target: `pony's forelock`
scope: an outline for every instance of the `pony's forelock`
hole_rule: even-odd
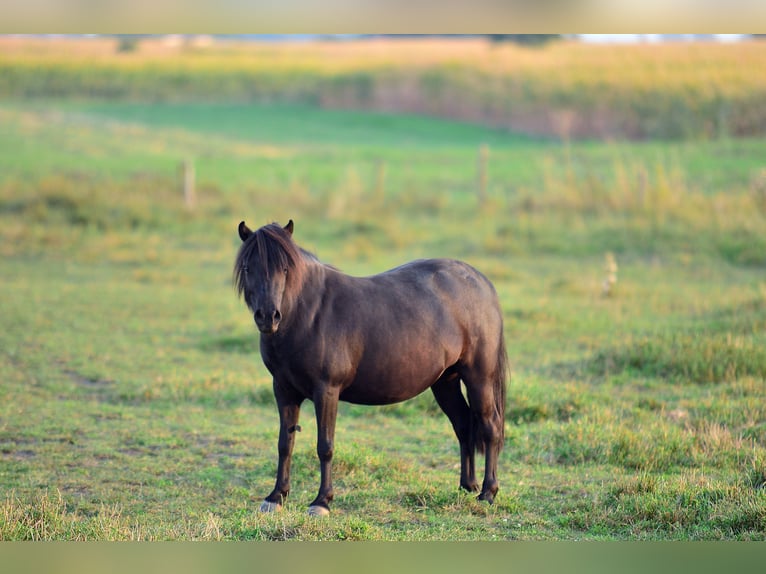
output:
[[[304,274],[306,263],[301,249],[293,242],[291,234],[275,222],[264,226],[254,232],[242,243],[236,258],[234,268],[234,282],[240,297],[245,290],[247,273],[251,270],[260,272],[269,277],[276,273],[283,273],[286,269],[290,278],[290,283],[300,283]]]

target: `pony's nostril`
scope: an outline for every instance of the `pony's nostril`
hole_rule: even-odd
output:
[[[255,316],[256,321],[263,320],[264,318],[264,313],[262,312],[263,311],[259,309],[255,311],[255,313],[254,318]]]
[[[276,323],[280,322],[282,317],[281,312],[278,310],[276,310],[273,315],[273,318]]]

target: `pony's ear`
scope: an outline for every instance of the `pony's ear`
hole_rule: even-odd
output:
[[[292,219],[290,219],[287,224],[284,228],[291,236],[293,234],[294,224]]]
[[[239,236],[243,242],[247,240],[252,234],[252,230],[248,228],[244,221],[239,222],[238,230]]]

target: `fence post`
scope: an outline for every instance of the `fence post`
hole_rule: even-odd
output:
[[[184,202],[187,209],[193,209],[196,201],[195,192],[195,176],[194,165],[191,159],[186,159],[181,164],[181,179]]]

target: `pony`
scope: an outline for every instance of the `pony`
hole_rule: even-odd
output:
[[[328,515],[333,498],[332,471],[335,429],[339,400],[362,405],[386,405],[408,400],[430,388],[437,402],[450,421],[460,447],[460,487],[470,492],[479,492],[475,468],[475,451],[485,455],[484,476],[478,499],[492,504],[498,491],[497,462],[504,443],[504,418],[508,362],[503,331],[503,318],[495,288],[483,274],[464,262],[450,259],[419,259],[370,277],[352,277],[321,261],[293,241],[294,222],[290,220],[284,227],[274,222],[253,231],[242,220],[237,229],[242,242],[236,257],[232,281],[251,312],[260,336],[260,355],[273,380],[273,390],[279,414],[278,457],[276,485],[260,506],[263,513],[281,509],[290,491],[290,467],[301,404],[307,399],[314,403],[317,428],[316,450],[320,468],[320,490],[308,509],[309,515]]]

